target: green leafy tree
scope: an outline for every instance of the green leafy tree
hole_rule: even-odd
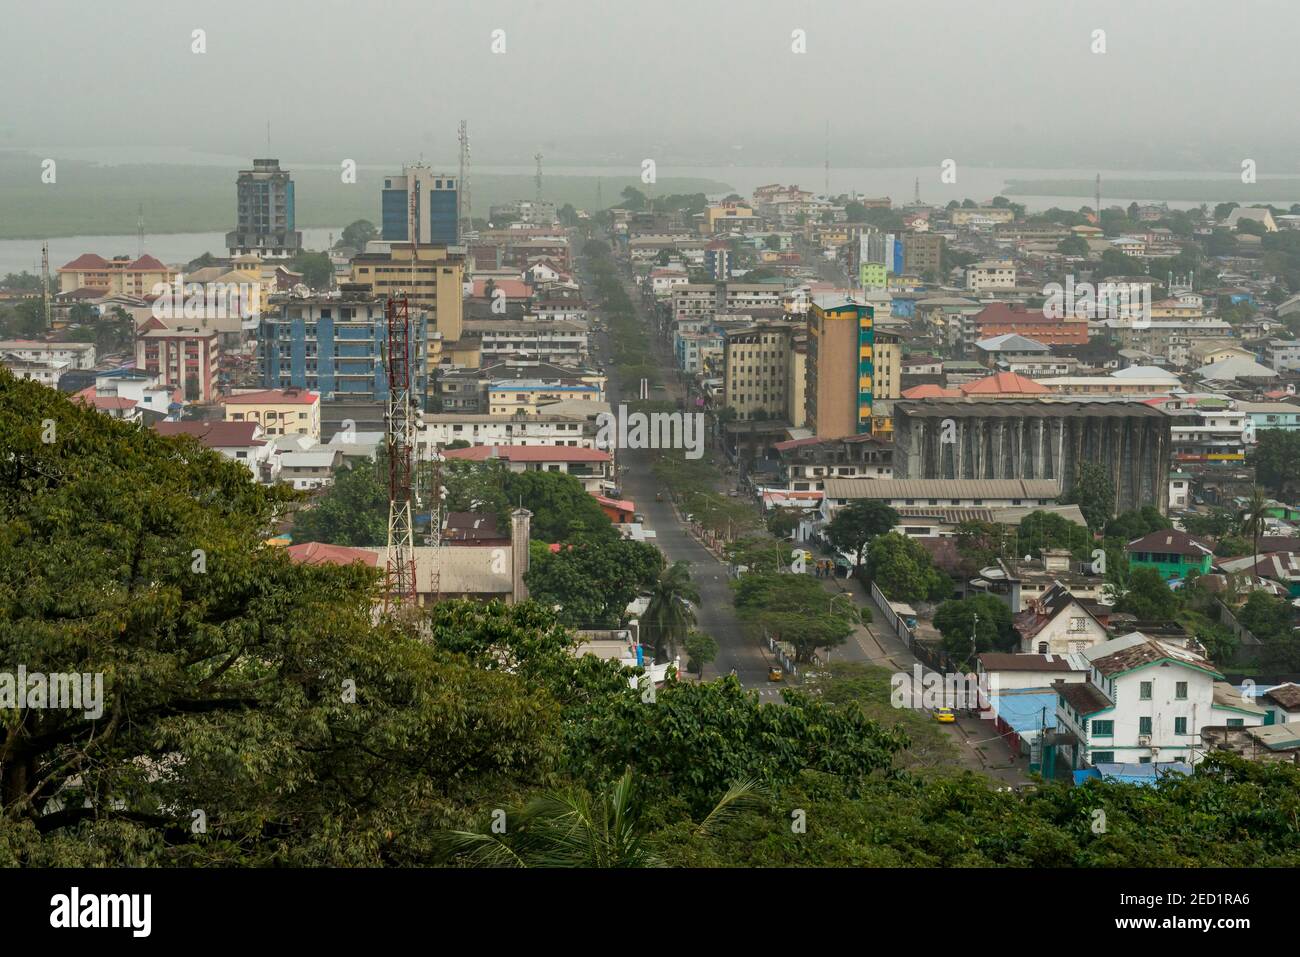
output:
[[[868,555],[870,576],[889,599],[896,601],[941,601],[951,593],[951,582],[934,564],[928,552],[913,539],[891,532],[873,539]]]
[[[1290,603],[1284,599],[1276,597],[1264,590],[1256,590],[1251,592],[1246,601],[1236,616],[1239,623],[1263,642],[1294,638],[1293,616]]]
[[[1093,463],[1083,463],[1077,471],[1072,489],[1061,499],[1062,504],[1078,504],[1090,529],[1100,532],[1114,513],[1115,487],[1105,466]]]
[[[1011,609],[996,597],[989,595],[976,595],[965,599],[946,601],[936,610],[933,621],[934,627],[942,633],[944,646],[950,656],[973,665],[973,655],[992,650],[1006,651],[1014,648],[1015,640]]]
[[[688,657],[687,670],[702,679],[704,667],[716,659],[719,649],[718,644],[712,636],[704,632],[692,629],[688,634],[684,642],[684,648]]]
[[[10,866],[382,865],[427,860],[424,835],[479,781],[509,792],[543,772],[554,707],[519,675],[486,672],[441,654],[395,624],[374,622],[380,576],[370,567],[297,564],[264,541],[295,492],[252,482],[245,467],[184,437],[170,438],[110,419],[38,384],[0,373],[0,657],[35,672],[102,675],[102,692],[76,708],[33,708],[0,728],[0,862]],[[193,828],[192,808],[206,809],[206,829]],[[41,441],[45,421],[53,422],[55,442]]]
[[[854,556],[855,568],[861,568],[868,548],[872,540],[891,531],[899,522],[898,512],[881,501],[863,499],[854,501],[837,511],[825,530],[826,537],[837,550]]]
[[[387,534],[389,494],[385,475],[381,474],[380,464],[373,460],[364,459],[337,473],[334,483],[311,504],[301,508],[294,514],[292,535],[295,542],[318,542],[351,547],[372,547],[386,545]]]
[[[1180,607],[1179,595],[1171,590],[1158,569],[1150,568],[1135,568],[1130,571],[1126,591],[1115,604],[1116,611],[1132,613],[1140,620],[1159,621],[1172,621],[1176,616]]]
[[[1105,537],[1114,537],[1126,542],[1135,540],[1156,531],[1172,528],[1172,524],[1154,505],[1146,505],[1139,509],[1121,513],[1106,523]]]
[[[327,253],[304,250],[296,255],[290,263],[291,270],[302,274],[304,284],[313,290],[329,290],[332,286],[334,271],[333,265]]]
[[[525,578],[532,599],[548,607],[560,606],[557,616],[563,624],[576,628],[596,628],[615,627],[622,624],[626,607],[641,591],[654,585],[663,564],[662,554],[652,545],[618,539],[610,541],[589,541],[566,545],[554,553],[544,547],[538,560],[532,562]]]
[[[751,571],[732,584],[736,609],[741,619],[775,639],[789,642],[794,646],[796,661],[807,662],[818,649],[837,647],[852,634],[857,617],[856,610],[826,592],[815,578],[806,575]]]
[[[342,230],[341,238],[336,242],[336,247],[347,247],[363,253],[369,241],[376,239],[379,235],[377,228],[370,220],[360,219],[351,223]]]
[[[1089,246],[1086,240],[1082,237],[1078,235],[1071,235],[1058,243],[1057,250],[1061,254],[1066,256],[1083,258],[1088,256],[1090,252]]]
[[[1248,457],[1249,462],[1255,469],[1258,482],[1274,495],[1283,496],[1300,480],[1300,432],[1277,429],[1265,429],[1257,432],[1257,444]]]

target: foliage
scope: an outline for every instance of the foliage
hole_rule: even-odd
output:
[[[1117,538],[1126,543],[1143,537],[1155,531],[1173,528],[1171,523],[1154,505],[1146,505],[1139,509],[1121,513],[1106,523],[1104,536]]]
[[[694,629],[689,632],[684,641],[683,645],[688,657],[687,670],[702,679],[703,667],[716,659],[719,648],[715,639],[706,633]]]
[[[898,513],[885,503],[875,500],[863,499],[854,501],[837,511],[825,530],[826,539],[839,551],[855,556],[855,567],[861,567],[867,548],[873,539],[889,532],[899,523]]]
[[[950,656],[973,665],[973,655],[992,650],[1007,651],[1013,648],[1015,641],[1012,612],[1006,604],[994,596],[982,594],[959,600],[947,600],[936,610],[933,620],[934,627],[943,635],[944,646]],[[974,640],[974,648],[972,653],[972,636]]]
[[[297,511],[294,516],[292,534],[295,542],[318,542],[351,547],[377,547],[387,544],[388,508],[389,493],[386,479],[380,475],[380,464],[374,460],[362,459],[349,468],[338,471],[333,484],[316,498],[314,503]]]
[[[1257,480],[1274,495],[1283,497],[1289,488],[1293,488],[1300,474],[1300,432],[1278,429],[1264,429],[1257,432],[1257,444],[1248,456],[1248,463],[1255,468]]]
[[[360,253],[365,251],[366,244],[379,236],[378,230],[371,221],[364,219],[359,219],[352,222],[342,230],[341,238],[336,242],[336,247],[347,247],[355,250]]]
[[[294,492],[251,482],[246,469],[186,437],[168,438],[101,415],[35,383],[0,373],[0,657],[36,672],[102,674],[103,714],[88,720],[81,710],[7,711],[0,727],[0,863],[40,865],[369,865],[410,862],[453,805],[477,800],[478,787],[505,791],[537,777],[547,753],[555,709],[519,676],[475,669],[372,619],[379,576],[366,566],[299,565],[263,541]],[[206,814],[206,832],[191,828],[193,808]],[[56,440],[42,442],[43,420],[54,421]]]
[[[1101,531],[1113,514],[1113,504],[1115,500],[1115,487],[1108,471],[1103,465],[1092,463],[1082,463],[1077,471],[1074,484],[1068,493],[1060,499],[1062,504],[1078,504],[1090,529],[1094,531]]]
[[[288,265],[291,270],[302,274],[302,282],[313,290],[329,290],[332,286],[334,271],[333,263],[326,252],[304,251],[298,253]]]
[[[893,532],[874,538],[869,550],[869,571],[872,578],[890,600],[906,602],[944,600],[951,592],[951,582],[934,564],[928,552],[915,540]]]
[[[610,541],[591,541],[568,545],[555,552],[543,548],[540,560],[532,562],[525,579],[532,599],[547,607],[559,605],[558,618],[564,625],[575,628],[607,628],[622,624],[626,607],[638,594],[655,582],[664,562],[658,549],[649,544],[617,539]]]
[[[1293,616],[1289,601],[1276,597],[1264,590],[1256,590],[1251,592],[1247,600],[1236,615],[1238,622],[1261,641],[1271,641],[1279,639],[1289,639],[1294,637]]]
[[[1158,569],[1147,567],[1140,567],[1131,570],[1128,578],[1127,589],[1115,604],[1115,611],[1132,613],[1137,619],[1145,621],[1169,621],[1175,618],[1180,606],[1180,596],[1170,588]]]
[[[672,656],[678,644],[682,642],[695,621],[695,612],[690,603],[699,603],[700,597],[697,587],[690,581],[689,562],[677,561],[661,569],[649,588],[651,602],[641,620],[642,631],[652,640],[657,660],[662,661]]]
[[[839,646],[852,632],[857,613],[838,601],[821,586],[818,580],[808,575],[751,571],[732,583],[737,611],[742,620],[766,632],[776,639],[790,642],[795,647],[796,661],[809,662],[816,649]]]

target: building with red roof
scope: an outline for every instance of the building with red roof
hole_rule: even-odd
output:
[[[962,395],[974,398],[1022,398],[1026,396],[1048,394],[1050,390],[1037,382],[1016,373],[1008,372],[998,372],[985,378],[962,384],[959,388]]]
[[[57,269],[60,295],[83,289],[100,291],[104,295],[128,295],[141,297],[152,294],[154,287],[158,284],[171,285],[178,272],[147,253],[135,259],[124,256],[107,259],[93,253],[85,253]]]
[[[963,394],[958,390],[945,388],[936,384],[930,383],[911,387],[902,391],[899,396],[904,399],[947,399],[960,398]]]

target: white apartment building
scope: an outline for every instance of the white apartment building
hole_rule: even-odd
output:
[[[0,340],[0,352],[28,362],[43,363],[61,362],[67,364],[67,368],[75,370],[92,369],[97,358],[94,343],[64,342],[45,342],[29,340]]]
[[[1091,647],[1081,655],[1089,672],[1086,684],[1054,684],[1058,695],[1057,728],[1074,740],[1062,748],[1072,767],[1081,768],[1102,763],[1141,763],[1183,761],[1194,765],[1205,755],[1201,747],[1201,729],[1208,726],[1244,727],[1264,724],[1266,710],[1243,698],[1206,659],[1191,651],[1135,633]]]
[[[473,445],[528,446],[558,446],[594,448],[594,425],[586,420],[568,416],[542,415],[526,417],[478,414],[430,414],[424,416],[425,427],[418,439],[417,446],[426,450],[460,441]]]
[[[975,292],[990,290],[1013,290],[1016,285],[1016,268],[1012,261],[983,261],[969,265],[966,270],[966,289]]]

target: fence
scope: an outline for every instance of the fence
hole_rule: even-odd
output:
[[[947,654],[940,648],[934,647],[933,643],[921,641],[916,636],[914,631],[895,611],[889,601],[876,583],[871,582],[871,594],[874,602],[891,629],[917,659],[930,668],[945,673],[959,670]]]

